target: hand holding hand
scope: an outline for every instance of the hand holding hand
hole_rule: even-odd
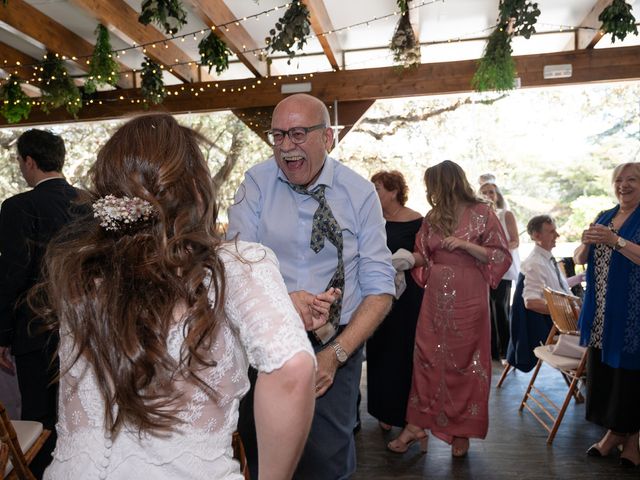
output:
[[[462,249],[466,249],[467,242],[465,240],[458,238],[454,236],[449,236],[444,238],[442,242],[442,246],[449,251],[452,251],[458,248]]]
[[[302,290],[290,293],[290,297],[298,313],[303,321],[306,330],[309,331],[316,329],[327,323],[329,315],[329,311],[332,304],[339,298],[342,293],[339,289],[331,288],[326,291],[316,295],[310,293]]]
[[[606,244],[610,246],[615,246],[618,237],[609,227],[598,224],[591,224],[589,228],[583,231],[581,241],[585,244]]]

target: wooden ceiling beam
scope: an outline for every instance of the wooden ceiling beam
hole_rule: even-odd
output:
[[[215,33],[250,71],[257,77],[264,77],[268,76],[268,70],[266,62],[260,61],[257,55],[253,53],[245,53],[256,51],[259,47],[258,45],[242,25],[233,23],[236,18],[223,0],[189,0],[193,9],[204,23],[210,28],[215,25]],[[218,28],[219,25],[227,25],[228,26]]]
[[[310,13],[310,18],[311,26],[330,64],[335,71],[340,70],[340,65],[337,59],[341,54],[343,50],[339,41],[337,34],[333,31],[334,29],[324,2],[324,0],[301,0],[307,7]]]
[[[578,27],[575,31],[573,41],[569,43],[566,48],[579,50],[586,49],[593,49],[596,44],[603,38],[604,32],[600,30],[601,22],[597,19],[604,9],[611,4],[613,0],[597,0],[595,4],[584,19],[579,23]]]
[[[338,102],[338,124],[342,127],[338,133],[340,141],[353,129],[359,124],[365,114],[376,101],[372,99],[361,100]]]
[[[29,80],[33,77],[34,69],[33,65],[40,61],[4,43],[0,42],[0,58],[2,58],[4,62],[0,67],[9,75],[17,75],[22,80]]]
[[[400,74],[395,67],[317,73],[309,80],[313,84],[311,93],[330,105],[335,101],[351,101],[470,92],[472,78],[477,67],[477,60],[423,64],[414,69],[405,69]],[[640,46],[596,49],[514,57],[522,88],[564,85],[640,79]],[[161,105],[149,109],[174,113],[201,112],[221,110],[272,107],[285,97],[281,92],[279,82],[264,81],[256,88],[250,88],[256,81],[251,79],[223,82],[218,82],[218,88],[205,83],[193,85],[198,96],[186,92],[176,96],[168,96]],[[143,110],[136,100],[142,98],[138,89],[114,92],[101,92],[95,95],[101,105],[94,103],[83,108],[78,114],[77,122],[116,118]],[[62,109],[47,115],[35,109],[25,124],[69,122],[77,121]],[[543,79],[543,66],[551,64],[571,64],[573,71],[572,78]],[[6,122],[0,120],[0,125],[7,126]],[[124,100],[119,100],[119,95],[123,95]],[[236,93],[229,92],[232,87]]]
[[[184,82],[196,82],[200,80],[211,81],[212,77],[205,73],[199,74],[199,59],[192,59],[161,32],[151,25],[143,25],[138,20],[139,14],[123,0],[71,0],[71,3],[80,7],[99,22],[106,26],[112,26],[134,41],[139,44],[158,43],[158,48],[147,47],[145,55],[160,64],[165,66],[168,71]],[[190,66],[185,63],[189,62],[195,62]],[[184,63],[186,64],[173,65],[177,63]]]
[[[50,51],[68,57],[90,57],[93,53],[94,46],[79,36],[30,5],[23,0],[11,0],[11,4],[0,9],[0,21],[4,22],[24,34],[42,44]],[[132,78],[121,78],[117,85],[123,88],[131,88],[133,84]],[[77,65],[82,71],[87,72],[88,67],[85,61],[77,60]],[[125,69],[129,68],[121,64],[121,68]]]

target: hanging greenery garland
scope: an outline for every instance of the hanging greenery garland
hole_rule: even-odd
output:
[[[199,52],[201,59],[201,65],[208,65],[210,74],[212,66],[216,66],[216,73],[219,74],[228,69],[230,51],[225,43],[211,32],[209,35],[201,40],[198,46]]]
[[[186,12],[180,0],[144,0],[141,7],[141,13],[138,19],[140,23],[147,25],[152,22],[162,27],[168,35],[172,35],[178,32],[180,28],[187,23],[186,16]]]
[[[30,113],[32,107],[32,103],[28,96],[23,91],[21,87],[19,78],[12,74],[5,84],[0,87],[0,114],[10,123],[16,123],[23,119],[27,119]]]
[[[54,109],[64,106],[69,113],[75,116],[82,106],[82,101],[81,92],[70,77],[60,57],[54,53],[48,52],[40,64],[42,81],[40,85],[42,92],[42,109],[47,113]]]
[[[301,50],[306,43],[306,38],[310,32],[310,14],[306,6],[298,0],[291,3],[289,7],[275,25],[275,28],[270,30],[270,37],[265,38],[267,47],[272,53],[278,51],[286,53],[289,56],[288,65],[296,54],[292,48],[297,41],[297,49]]]
[[[408,6],[408,0],[398,0],[397,3],[402,12],[391,41],[390,49],[393,53],[393,58],[395,62],[405,68],[416,67],[421,63],[421,55],[420,46],[410,21]]]
[[[518,35],[528,39],[535,31],[535,24],[540,14],[538,4],[529,0],[500,0],[499,7],[499,14],[496,28],[489,37],[482,57],[478,63],[478,67],[472,81],[472,86],[479,91],[493,90],[504,91],[513,89],[516,73],[515,64],[511,56],[512,52],[511,43],[513,36]]]
[[[145,56],[145,60],[142,64],[141,79],[141,92],[144,98],[149,102],[153,104],[158,104],[162,102],[166,96],[166,92],[162,76],[162,70],[159,65],[149,58]]]
[[[119,78],[119,67],[116,61],[113,57],[108,30],[100,23],[96,30],[97,37],[89,71],[89,76],[84,86],[85,93],[94,93],[99,85],[108,85],[115,86]]]
[[[489,36],[484,55],[480,62],[472,80],[472,87],[478,91],[485,91],[489,90],[504,91],[512,89],[513,87],[516,72],[515,63],[511,55],[512,51],[509,35],[506,30],[497,29]]]
[[[598,18],[602,23],[601,29],[606,33],[612,34],[612,43],[615,43],[616,37],[622,42],[629,32],[638,35],[635,16],[631,13],[632,6],[624,0],[613,0],[613,2],[602,11]]]

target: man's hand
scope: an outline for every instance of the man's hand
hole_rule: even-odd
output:
[[[11,375],[15,374],[15,368],[11,358],[10,349],[9,347],[0,346],[0,368]]]
[[[334,349],[329,344],[322,350],[316,354],[317,363],[316,378],[316,399],[326,393],[328,389],[332,386],[337,368],[340,366]]]
[[[316,329],[327,323],[331,305],[340,297],[341,293],[340,289],[331,288],[317,295],[304,291],[291,292],[289,295],[298,313],[303,321],[306,330],[309,331]]]

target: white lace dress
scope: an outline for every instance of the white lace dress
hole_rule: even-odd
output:
[[[104,429],[104,408],[92,369],[81,357],[60,380],[59,420],[57,425],[58,439],[53,462],[45,472],[44,479],[152,479],[156,480],[217,479],[243,480],[238,463],[232,457],[231,439],[237,423],[239,401],[249,388],[247,369],[249,363],[262,372],[269,372],[279,368],[291,357],[302,350],[314,355],[301,321],[289,299],[275,256],[269,249],[257,244],[238,241],[238,249],[244,261],[238,259],[234,245],[228,245],[221,254],[226,267],[226,318],[221,323],[212,351],[218,366],[204,371],[200,375],[220,395],[217,401],[212,400],[195,382],[179,380],[178,388],[184,392],[184,405],[180,417],[184,422],[167,436],[138,435],[135,431],[123,431],[113,440]],[[182,328],[179,323],[169,334],[168,345],[171,355],[177,358],[183,341]],[[63,370],[73,357],[71,338],[61,330],[60,353]]]

